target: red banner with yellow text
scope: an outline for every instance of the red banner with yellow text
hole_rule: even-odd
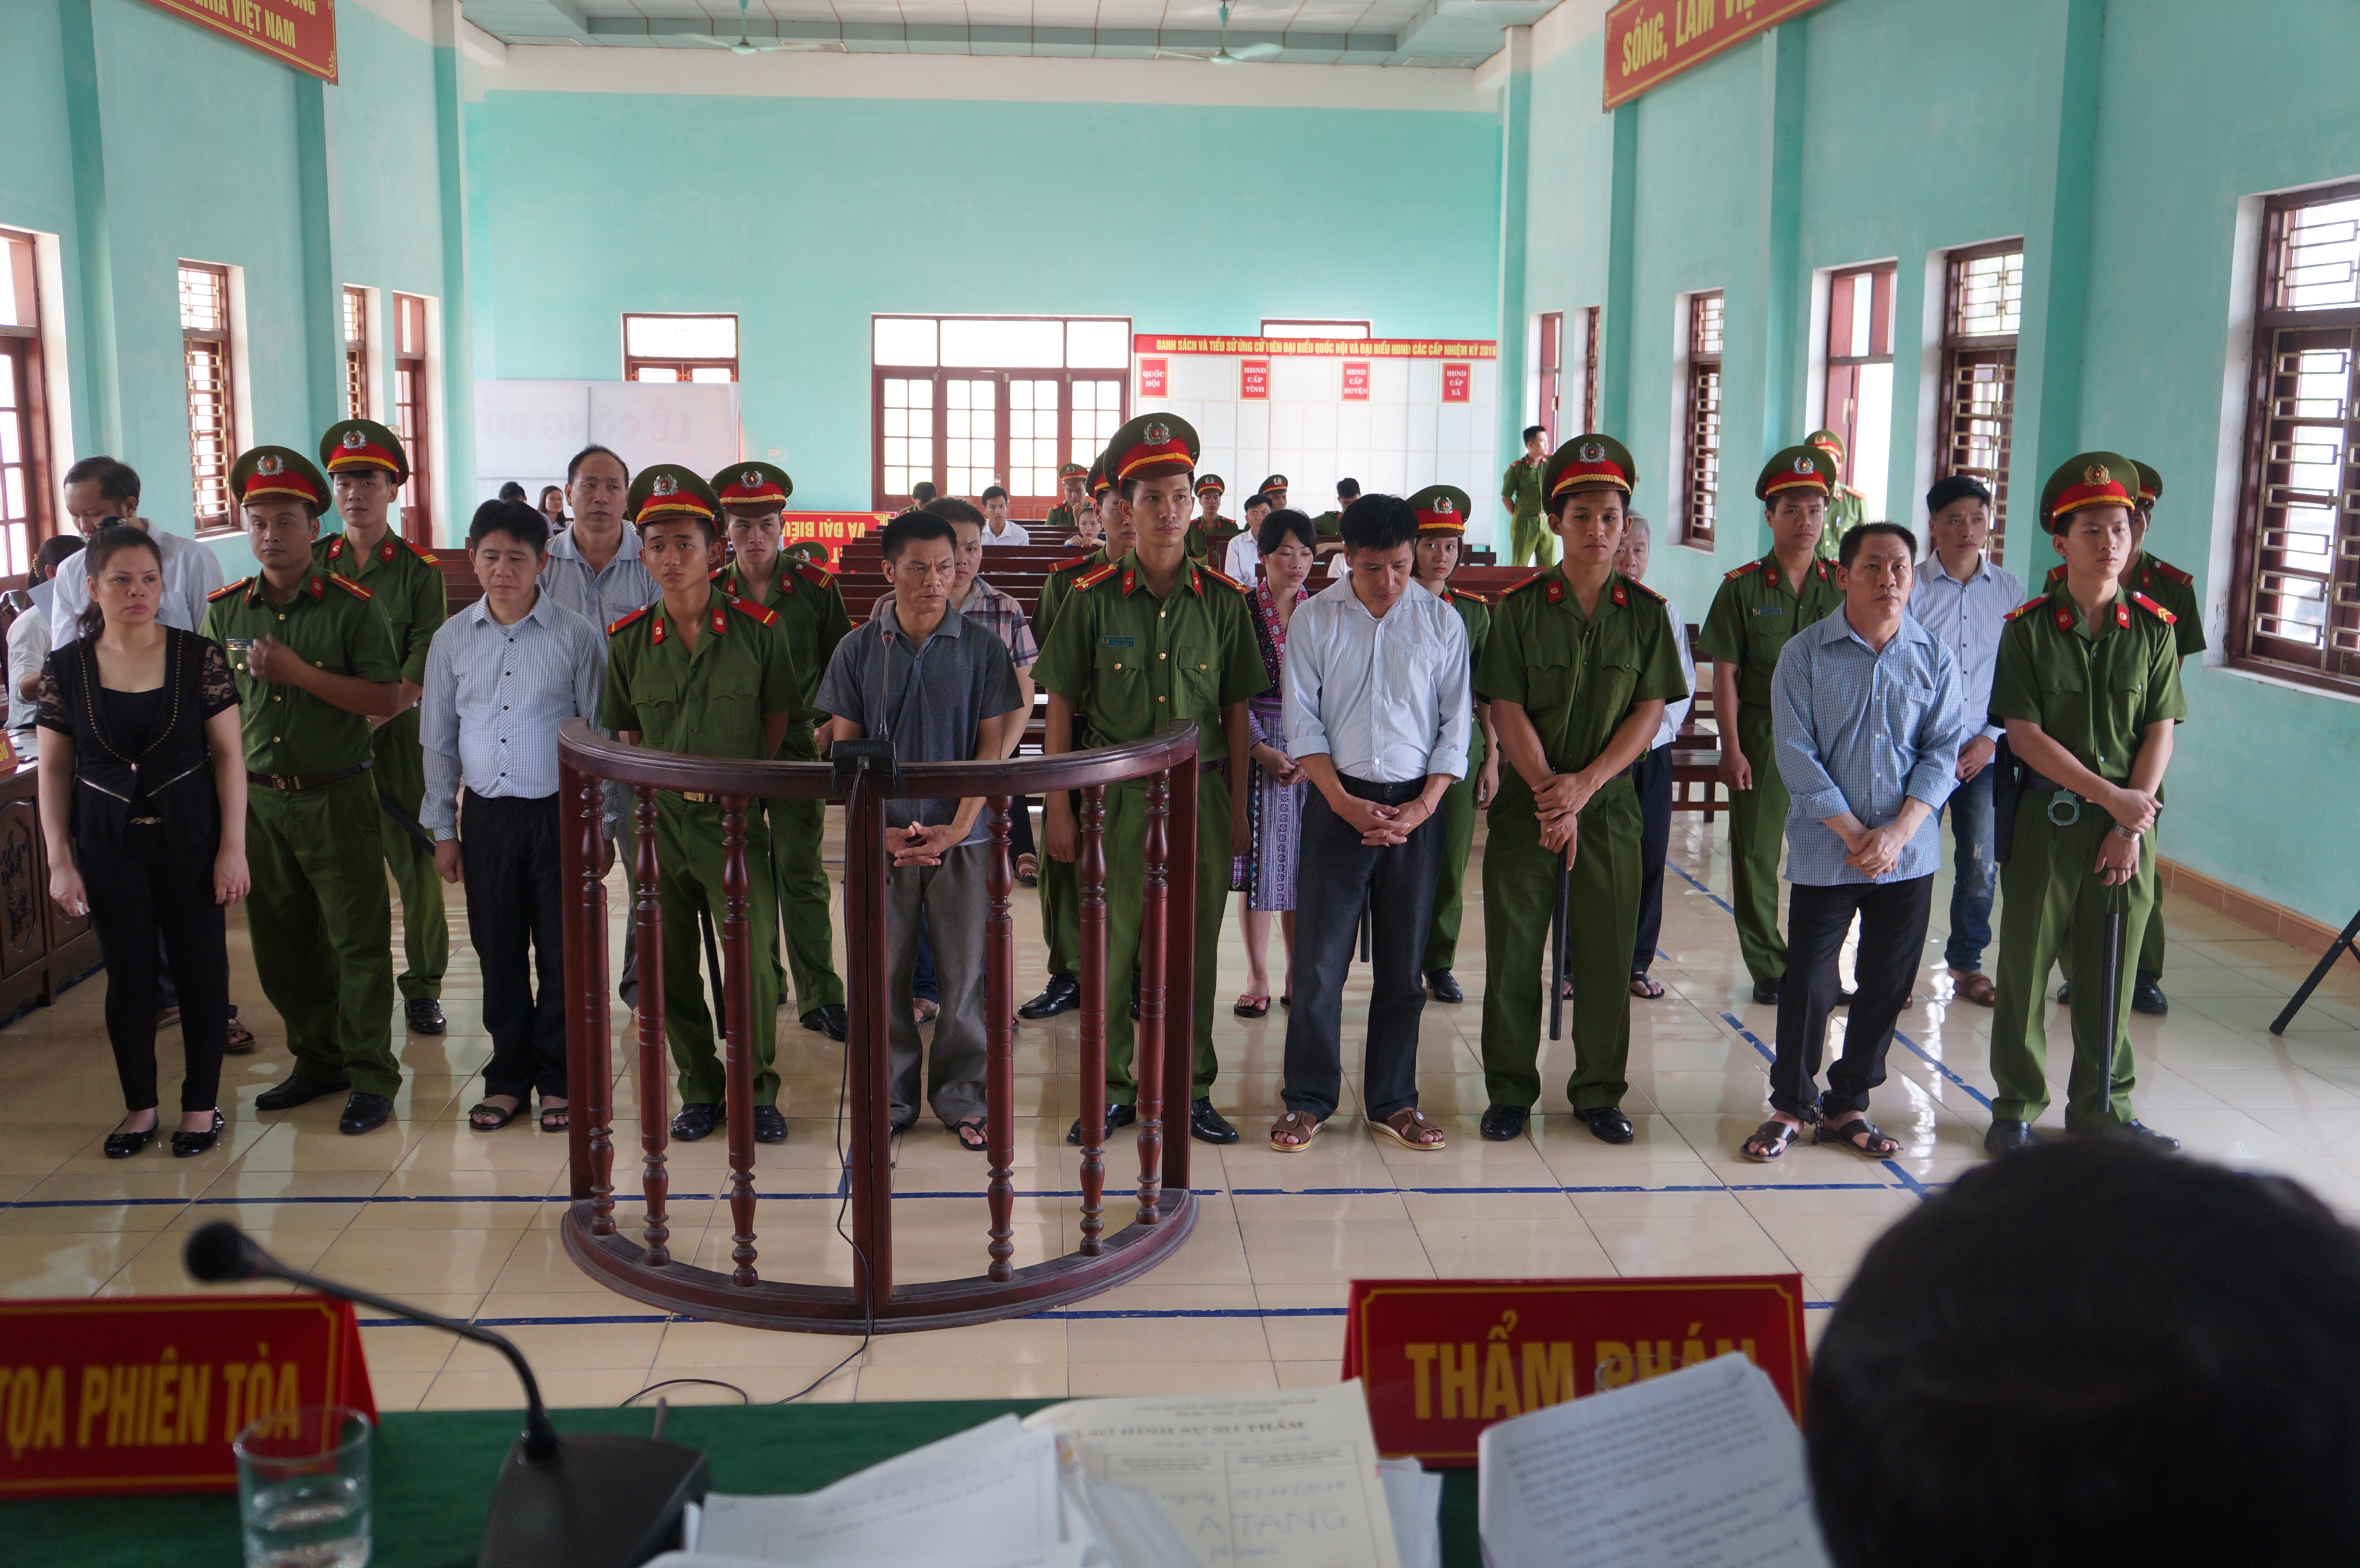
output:
[[[147,0],[149,5],[189,20],[282,62],[334,84],[338,81],[334,0]]]
[[[1605,22],[1603,108],[1611,110],[1743,40],[1827,2],[1823,0],[1625,0],[1609,12]]]
[[[1437,1467],[1473,1465],[1480,1432],[1491,1422],[1738,1351],[1765,1370],[1798,1421],[1808,1369],[1800,1274],[1776,1276],[1518,1280],[1356,1280],[1350,1287],[1342,1377],[1362,1379],[1380,1454],[1389,1457],[1411,1455]]]
[[[1305,357],[1340,357],[1357,360],[1387,359],[1497,359],[1497,343],[1480,340],[1400,339],[1314,339],[1134,333],[1134,354],[1237,355]]]
[[[846,544],[874,532],[892,517],[888,512],[789,511],[782,512],[781,548],[801,543],[815,543],[825,547],[833,570],[840,567]]]
[[[374,1402],[352,1304],[316,1295],[168,1297],[0,1301],[0,1497],[228,1490],[237,1485],[232,1442],[251,1421],[304,1406],[345,1404],[375,1419]]]

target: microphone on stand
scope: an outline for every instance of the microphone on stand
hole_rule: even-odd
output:
[[[475,1324],[440,1316],[299,1270],[273,1258],[229,1222],[213,1222],[193,1232],[182,1250],[185,1269],[205,1284],[269,1277],[491,1346],[507,1359],[523,1385],[527,1401],[525,1429],[503,1463],[496,1484],[479,1556],[479,1568],[633,1568],[678,1544],[683,1504],[705,1497],[710,1484],[702,1451],[653,1439],[595,1432],[562,1438],[551,1422],[534,1376],[523,1355],[507,1337]]]

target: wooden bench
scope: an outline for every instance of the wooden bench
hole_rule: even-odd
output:
[[[1673,811],[1702,811],[1708,823],[1730,803],[1720,779],[1721,735],[1707,663],[1693,671],[1698,683],[1689,713],[1672,742]],[[1692,625],[1687,628],[1691,648],[1699,635],[1699,628]]]

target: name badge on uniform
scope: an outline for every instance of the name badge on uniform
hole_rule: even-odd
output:
[[[1099,646],[1109,648],[1130,648],[1135,646],[1135,639],[1131,637],[1105,637],[1100,639]]]
[[[1772,604],[1753,607],[1750,613],[1756,616],[1775,615],[1783,615],[1786,612],[1785,605]]]

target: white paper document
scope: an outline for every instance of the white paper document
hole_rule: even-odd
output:
[[[1394,1530],[1400,1568],[1441,1568],[1441,1548],[1438,1512],[1444,1480],[1438,1472],[1427,1472],[1415,1457],[1379,1460],[1379,1467]]]
[[[1479,1438],[1479,1520],[1486,1568],[1828,1568],[1807,1481],[1801,1436],[1766,1375],[1735,1353],[1674,1373],[1540,1410],[1489,1426]]]
[[[1202,1568],[1267,1563],[1291,1568],[1401,1568],[1361,1385],[1354,1381],[1330,1387],[1262,1394],[1185,1395],[1075,1400],[1051,1407],[1024,1419],[1027,1429],[1053,1430],[1072,1445],[1094,1484],[1136,1488],[1159,1502]]]

